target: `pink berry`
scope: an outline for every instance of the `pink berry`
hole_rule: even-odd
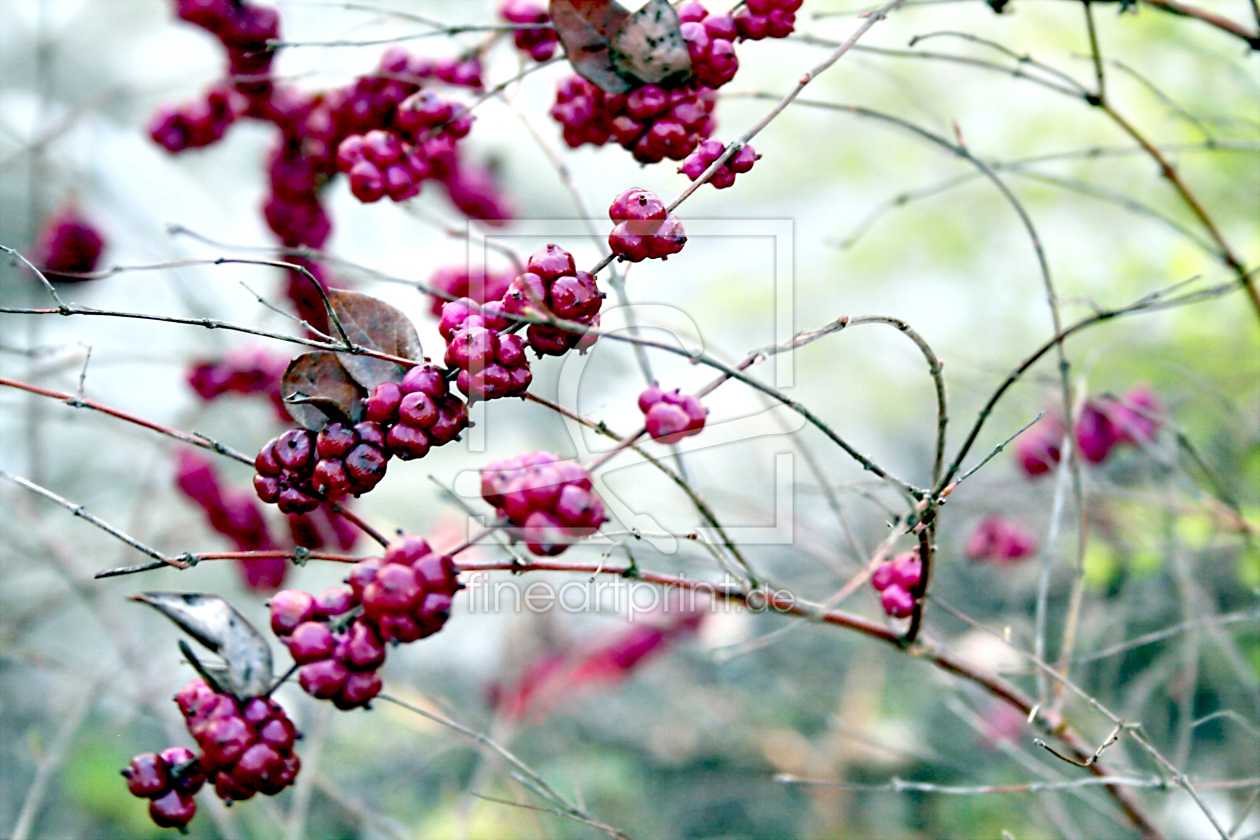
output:
[[[905,618],[913,613],[914,603],[914,598],[907,590],[894,583],[885,588],[881,595],[881,605],[887,615],[898,618]]]
[[[149,808],[150,817],[157,826],[165,828],[184,828],[196,814],[196,804],[192,796],[177,790],[172,790],[162,796],[151,801]]]
[[[134,757],[127,768],[122,771],[127,780],[128,791],[136,797],[151,798],[160,796],[170,789],[172,782],[168,765],[156,753],[146,752]]]

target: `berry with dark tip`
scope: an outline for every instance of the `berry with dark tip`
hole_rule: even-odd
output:
[[[176,789],[172,789],[161,796],[152,800],[149,805],[150,818],[158,827],[184,829],[196,814],[196,804],[191,795]]]
[[[654,193],[634,187],[619,195],[610,205],[609,216],[616,224],[608,240],[610,248],[619,259],[635,263],[650,258],[664,259],[681,250],[687,239],[681,223],[675,216],[666,212],[664,205]]]
[[[148,798],[160,796],[170,789],[172,782],[168,766],[158,754],[149,752],[135,756],[127,768],[121,772],[126,779],[129,792],[134,796]]]
[[[706,182],[721,190],[734,185],[737,174],[750,171],[756,161],[760,158],[751,145],[745,145],[723,163]],[[712,138],[701,142],[695,151],[684,160],[678,171],[694,182],[725,152],[725,146],[718,140]]]

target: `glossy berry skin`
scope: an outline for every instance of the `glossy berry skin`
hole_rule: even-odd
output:
[[[704,428],[707,412],[694,396],[681,394],[678,389],[665,393],[655,383],[639,395],[638,406],[645,416],[645,426],[650,436],[656,441],[667,444],[673,444],[689,436],[697,434]]]
[[[527,270],[512,281],[501,303],[503,312],[522,315],[545,315],[550,313],[561,319],[591,326],[597,322],[604,297],[592,275],[587,272],[577,270],[571,254],[556,245],[549,245],[530,256],[526,266]],[[512,378],[505,395],[522,395],[533,377],[524,361],[523,346],[513,335],[499,336],[494,362]],[[566,329],[531,323],[525,331],[526,343],[539,355],[562,355],[583,342],[584,334]],[[491,370],[483,380],[496,373]],[[469,384],[478,387],[471,378]],[[487,383],[495,388],[493,380]]]
[[[616,224],[608,239],[610,248],[621,260],[636,262],[651,258],[663,259],[681,250],[687,240],[681,224],[675,216],[666,212],[664,205],[652,192],[636,188],[621,193],[610,205],[609,216]]]
[[[196,813],[196,804],[191,795],[178,790],[173,789],[150,802],[149,809],[150,818],[158,827],[182,829],[192,820]]]
[[[121,772],[127,780],[128,791],[134,796],[149,798],[161,796],[172,787],[172,781],[168,765],[156,753],[143,753],[134,757],[129,766]]]
[[[737,174],[750,171],[756,161],[760,158],[751,145],[745,145],[720,166],[709,179],[708,183],[719,189],[723,189],[734,185]],[[696,150],[684,160],[678,171],[694,182],[725,152],[725,146],[717,139],[707,139],[699,144]]]
[[[908,551],[898,555],[891,560],[884,563],[873,573],[871,580],[873,587],[881,593],[881,606],[890,617],[905,618],[912,614],[915,601],[912,591],[922,580],[922,563],[917,551]]]
[[[182,747],[170,747],[159,754],[147,753],[135,757],[123,773],[133,794],[150,798],[150,818],[161,827],[184,828],[197,812],[192,796],[209,780],[213,780],[216,793],[226,801],[245,800],[260,792],[273,795],[294,781],[299,763],[291,751],[298,734],[281,706],[269,699],[258,697],[242,701],[230,695],[217,693],[199,678],[176,693],[175,700],[201,753]],[[290,597],[289,602],[299,602],[303,599]]]

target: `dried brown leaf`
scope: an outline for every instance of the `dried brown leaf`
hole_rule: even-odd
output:
[[[305,353],[293,360],[287,368],[282,381],[282,393],[287,410],[301,426],[316,432],[332,420],[356,422],[362,417],[362,400],[366,395],[365,391],[346,370],[337,354],[324,351]]]
[[[371,296],[344,290],[333,290],[329,292],[331,306],[351,342],[362,347],[419,362],[423,359],[421,341],[413,324],[402,311],[387,303]],[[407,369],[401,364],[368,356],[344,353],[339,355],[342,366],[368,393],[385,381],[400,382]]]

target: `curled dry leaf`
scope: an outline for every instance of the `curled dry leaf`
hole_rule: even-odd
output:
[[[669,84],[685,80],[690,74],[691,64],[676,12],[667,0],[652,0],[633,15],[615,0],[550,0],[550,14],[570,62],[577,73],[608,93],[623,94],[643,84]]]
[[[221,687],[241,699],[264,695],[271,689],[273,678],[271,651],[266,639],[230,604],[220,596],[204,593],[148,592],[132,596],[133,600],[152,606],[173,621],[206,648],[220,656],[224,662],[224,668],[207,667]]]
[[[362,401],[366,393],[345,368],[337,353],[317,351],[300,355],[289,364],[282,381],[282,394],[287,409],[298,423],[309,430],[317,431],[333,420],[341,422],[358,422],[362,417],[363,408]]]
[[[345,290],[333,290],[329,292],[331,306],[351,342],[362,347],[419,362],[423,359],[421,341],[413,324],[401,310],[374,297]],[[398,363],[363,355],[344,353],[338,355],[343,367],[357,383],[369,392],[385,381],[401,382],[407,368]]]

